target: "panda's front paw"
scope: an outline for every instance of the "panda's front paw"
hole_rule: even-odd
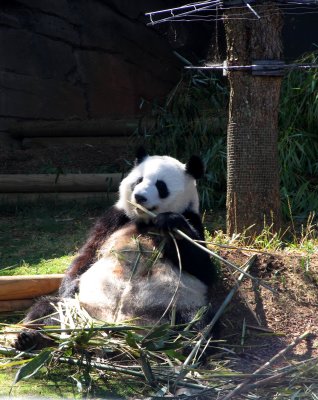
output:
[[[33,330],[29,329],[31,330],[24,330],[20,332],[16,339],[14,343],[14,346],[17,350],[22,351],[29,351],[37,349],[41,349],[45,347],[51,346],[54,342],[53,340],[45,336],[38,331],[37,330]]]
[[[32,350],[36,347],[38,340],[39,336],[39,332],[34,330],[25,330],[21,332],[20,332],[16,339],[14,343],[14,346],[17,350],[21,351]]]
[[[164,212],[166,213],[162,213],[158,214],[154,221],[154,222],[156,226],[160,231],[167,232],[172,231],[176,229],[186,232],[189,230],[189,224],[183,215],[176,213],[168,212]]]

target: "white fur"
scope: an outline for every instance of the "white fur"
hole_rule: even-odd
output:
[[[179,309],[189,309],[197,310],[206,304],[207,288],[202,282],[186,273],[183,273],[179,283],[178,276],[178,271],[168,263],[159,262],[153,267],[153,271],[149,277],[142,277],[138,274],[134,275],[131,280],[125,277],[117,278],[113,271],[113,267],[116,262],[114,256],[110,255],[107,257],[103,258],[98,261],[86,272],[81,276],[80,281],[79,301],[85,307],[92,317],[112,323],[115,322],[121,322],[135,318],[136,314],[143,315],[142,322],[150,323],[157,322],[147,320],[147,310],[157,307],[161,307],[165,311],[173,297],[177,288],[177,295],[175,296],[173,304]],[[162,315],[157,315],[158,320]]]
[[[187,209],[197,213],[199,212],[199,201],[195,179],[185,171],[185,164],[169,156],[147,156],[145,160],[131,170],[127,177],[121,182],[119,190],[119,200],[116,205],[120,209],[124,210],[129,218],[133,219],[146,217],[144,213],[141,213],[133,206],[128,202],[135,202],[135,194],[137,193],[146,197],[148,201],[142,205],[148,209],[153,210],[156,214],[164,212],[171,212],[182,213]],[[162,200],[159,196],[158,191],[155,185],[158,179],[165,182],[168,188],[170,195],[166,198]],[[131,186],[141,177],[143,178],[142,182],[135,186],[134,190],[131,190]]]
[[[162,258],[162,255],[157,258],[155,263],[149,263],[149,259],[154,255],[153,239],[151,235],[136,235],[136,228],[132,225],[122,228],[112,234],[110,238],[106,240],[99,253],[99,259],[80,277],[78,298],[80,302],[86,309],[92,317],[109,322],[119,322],[132,319],[138,315],[141,319],[140,323],[150,323],[157,322],[148,317],[153,314],[152,310],[156,308],[160,309],[162,314],[172,300],[178,310],[189,309],[196,311],[207,303],[207,288],[205,284],[189,274],[182,272],[180,281],[178,268]],[[156,314],[155,319],[159,319],[161,315]]]

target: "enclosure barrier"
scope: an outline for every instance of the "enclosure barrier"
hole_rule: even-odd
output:
[[[104,198],[112,202],[115,200],[120,182],[124,175],[120,173],[109,173],[107,174],[14,174],[0,174],[0,201],[5,202],[30,201],[34,201],[40,198],[45,199],[72,200],[92,198]]]
[[[57,291],[61,283],[64,274],[50,274],[48,275],[35,275],[29,276],[25,275],[0,277],[0,312],[8,312],[24,310],[32,305],[34,299],[40,296],[51,294]]]

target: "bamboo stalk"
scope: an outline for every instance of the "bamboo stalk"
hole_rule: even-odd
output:
[[[125,368],[92,361],[88,362],[82,358],[80,359],[76,359],[69,357],[61,357],[57,356],[53,359],[64,364],[74,365],[79,366],[87,366],[101,370],[106,371],[113,372],[145,379],[144,373],[138,371],[130,370]],[[15,357],[20,355],[27,358],[32,358],[37,357],[38,353],[27,352],[23,352],[10,348],[0,346],[0,354],[7,356]],[[178,383],[178,386],[191,388],[201,390],[209,390],[213,389],[207,386],[184,381]],[[171,377],[166,377],[156,376],[156,381],[167,383],[171,382]],[[139,365],[138,368],[142,369]]]
[[[174,231],[184,238],[190,241],[195,245],[200,248],[204,251],[211,255],[218,260],[224,264],[228,266],[253,280],[254,281],[259,285],[274,293],[277,293],[277,291],[266,284],[261,280],[251,275],[247,272],[243,270],[239,267],[227,260],[223,258],[216,253],[194,241],[188,236],[183,232],[177,229]]]
[[[238,278],[236,285],[232,288],[230,292],[214,316],[212,320],[205,328],[202,332],[201,339],[199,339],[195,345],[187,358],[181,366],[179,375],[176,382],[180,379],[184,377],[187,372],[186,368],[193,359],[198,351],[202,343],[209,335],[218,320],[223,313],[225,309],[230,302],[234,295],[237,291],[244,277],[243,271]],[[255,260],[256,256],[257,255],[253,255],[246,263],[243,267],[245,273],[249,269]]]
[[[259,285],[262,286],[273,293],[277,294],[277,291],[266,284],[260,279],[256,278],[229,261],[223,258],[216,253],[205,247],[196,241],[191,238],[183,232],[178,229],[174,229],[174,232],[181,236],[185,239],[192,243],[194,245],[198,247],[205,252],[211,255],[218,260],[224,264],[238,271],[251,279]],[[153,218],[157,216],[156,214],[148,210],[142,206],[138,204],[132,202],[128,202],[138,208]]]

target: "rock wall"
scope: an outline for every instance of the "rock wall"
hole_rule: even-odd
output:
[[[181,68],[168,43],[158,32],[146,26],[144,19],[144,12],[149,10],[150,2],[153,9],[163,7],[163,1],[119,0],[5,0],[1,2],[0,27],[0,79],[1,91],[0,114],[0,132],[4,133],[14,121],[56,121],[61,120],[135,116],[139,114],[141,101],[161,97],[166,94],[179,78]]]

